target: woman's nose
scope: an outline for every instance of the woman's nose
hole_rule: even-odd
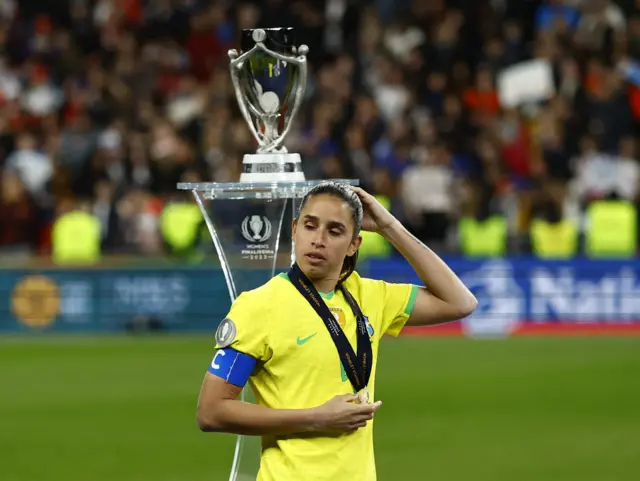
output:
[[[325,241],[324,240],[324,234],[321,230],[317,230],[314,234],[314,236],[312,240],[312,245],[316,247],[324,246]]]

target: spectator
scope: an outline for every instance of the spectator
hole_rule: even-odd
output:
[[[48,155],[38,149],[36,137],[29,133],[22,133],[17,136],[16,143],[16,148],[6,159],[6,168],[15,171],[31,196],[37,197],[46,191],[54,169],[52,162]]]
[[[440,250],[444,248],[453,209],[453,174],[450,166],[451,160],[451,154],[445,145],[440,144],[427,151],[422,151],[416,165],[407,168],[402,175],[402,197],[411,227],[418,237],[425,240],[428,244]]]
[[[38,232],[37,211],[36,207],[30,198],[24,185],[17,174],[10,169],[5,169],[0,178],[0,248],[7,249],[13,254],[20,251],[26,254],[35,253],[34,249],[38,241]]]

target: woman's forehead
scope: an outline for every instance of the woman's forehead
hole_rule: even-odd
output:
[[[317,217],[322,220],[338,220],[344,222],[350,220],[352,216],[348,203],[342,199],[333,195],[319,194],[308,199],[301,213],[301,217],[308,216],[312,216]]]

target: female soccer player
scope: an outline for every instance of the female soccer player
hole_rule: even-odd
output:
[[[217,350],[202,386],[197,411],[198,424],[201,430],[263,436],[259,481],[371,481],[376,479],[373,445],[372,419],[381,402],[373,402],[378,345],[383,334],[398,335],[404,325],[429,325],[461,319],[474,311],[477,303],[475,297],[437,255],[409,233],[376,199],[361,189],[334,183],[324,183],[310,190],[303,200],[293,226],[296,262],[288,272],[278,275],[257,289],[241,293],[216,332]],[[394,245],[411,265],[427,288],[406,284],[395,284],[360,277],[355,271],[361,229],[378,232]],[[255,393],[257,404],[241,402],[238,397],[247,380]]]

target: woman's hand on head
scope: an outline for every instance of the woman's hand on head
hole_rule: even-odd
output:
[[[377,199],[359,187],[353,187],[354,192],[357,194],[361,201],[363,206],[363,229],[367,231],[380,233],[398,221]]]

